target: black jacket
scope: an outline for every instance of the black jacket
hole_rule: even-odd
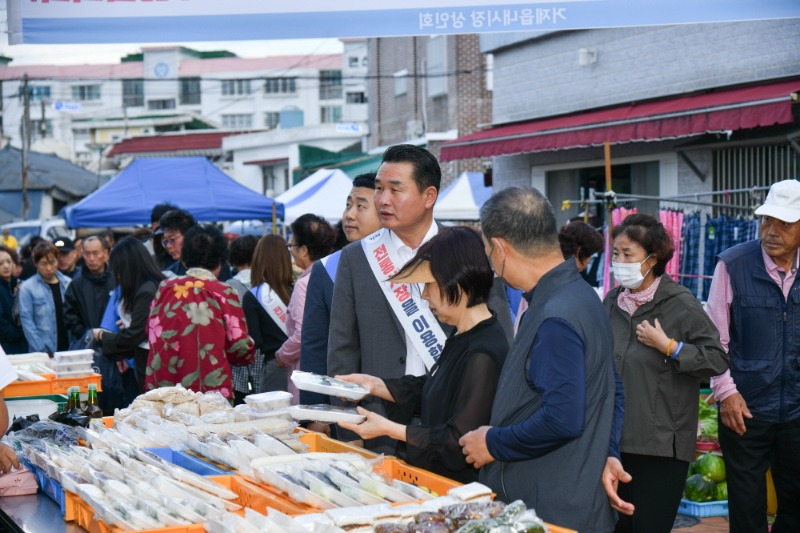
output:
[[[18,280],[12,276],[8,282],[0,278],[0,344],[6,354],[16,354],[28,352],[28,346],[22,329],[20,325],[15,325],[12,318],[12,311],[14,294],[18,288]]]
[[[95,275],[86,270],[69,285],[65,295],[64,318],[64,324],[74,339],[80,339],[88,329],[99,327],[111,292],[115,287],[115,279],[107,268],[102,274]]]

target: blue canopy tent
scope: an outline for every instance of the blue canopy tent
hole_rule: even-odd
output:
[[[197,220],[211,222],[252,219],[271,219],[274,204],[279,218],[283,218],[284,209],[283,205],[236,182],[203,157],[178,157],[174,158],[144,158],[136,160],[103,187],[74,205],[66,207],[63,214],[70,228],[120,226],[149,224],[151,210],[157,203],[170,202],[191,213]]]

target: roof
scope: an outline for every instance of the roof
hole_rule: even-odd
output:
[[[206,150],[221,150],[223,137],[246,133],[250,131],[225,131],[215,130],[210,132],[198,133],[166,134],[125,139],[113,146],[108,155],[110,157],[129,154],[180,152],[194,152]]]
[[[98,188],[98,176],[77,165],[51,154],[47,154],[31,151],[28,155],[28,190],[45,190],[58,189],[74,197],[83,197]],[[18,191],[22,189],[21,150],[8,145],[0,151],[0,169],[4,170],[0,174],[0,191]]]
[[[732,131],[794,123],[792,105],[800,88],[800,78],[792,80],[691,95],[684,94],[651,102],[636,103],[604,109],[501,126],[468,135],[442,145],[441,160],[445,161],[468,158],[496,156],[603,145],[606,141],[612,144],[672,139],[717,132]]]

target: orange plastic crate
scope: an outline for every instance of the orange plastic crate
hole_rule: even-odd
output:
[[[449,490],[463,484],[445,477],[420,468],[414,467],[398,459],[384,459],[383,464],[376,469],[376,472],[388,474],[392,478],[432,490],[442,496],[446,495]]]
[[[45,380],[37,381],[31,381],[13,382],[1,390],[4,397],[18,397],[57,394],[66,394],[71,386],[79,386],[82,392],[88,392],[88,385],[93,384],[97,385],[98,391],[102,391],[100,374],[94,374],[87,376],[76,378],[56,378],[54,374],[40,374]]]
[[[328,437],[320,433],[314,432],[306,431],[301,433],[299,439],[309,447],[309,452],[342,453],[353,452],[369,459],[377,458],[377,454],[363,448],[347,444]]]

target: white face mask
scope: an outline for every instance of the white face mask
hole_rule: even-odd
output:
[[[650,258],[650,254],[641,263],[627,263],[611,262],[615,280],[623,287],[629,289],[636,289],[640,287],[646,276],[652,268],[651,266],[645,274],[641,274],[641,266]]]

